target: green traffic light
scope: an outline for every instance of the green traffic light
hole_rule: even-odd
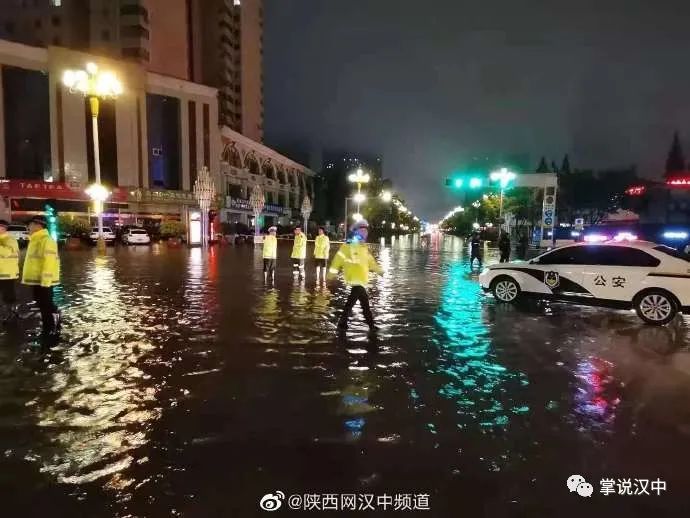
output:
[[[463,180],[461,179],[456,179],[454,182],[455,189],[456,188],[461,188],[463,184]]]
[[[471,178],[469,184],[470,188],[475,189],[481,188],[482,186],[482,179],[478,178]]]

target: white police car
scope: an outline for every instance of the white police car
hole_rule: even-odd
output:
[[[590,305],[629,309],[634,308],[641,319],[650,324],[662,325],[671,321],[678,312],[690,313],[690,256],[665,246],[643,241],[609,241],[595,244],[581,243],[556,248],[529,261],[497,264],[487,267],[479,277],[481,288],[492,293],[498,302],[510,303],[525,295]]]

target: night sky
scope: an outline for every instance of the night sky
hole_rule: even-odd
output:
[[[418,215],[435,219],[458,201],[442,186],[445,175],[477,156],[504,154],[528,154],[534,168],[542,154],[559,163],[567,152],[574,167],[606,168],[636,164],[644,177],[661,175],[674,129],[681,131],[687,152],[690,148],[690,3],[686,0],[487,0],[480,2],[457,0],[265,0],[265,63],[266,143],[282,148],[298,145],[311,150],[335,148],[375,152],[383,155],[384,171]]]

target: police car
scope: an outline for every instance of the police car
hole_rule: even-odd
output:
[[[609,241],[595,244],[581,243],[560,247],[547,252],[527,262],[502,263],[490,266],[482,272],[479,278],[481,286],[486,292],[491,292],[497,301],[505,303],[514,302],[525,295],[583,304],[636,310],[639,317],[648,324],[663,325],[671,321],[679,312],[690,313],[690,256],[671,248],[653,243],[641,241]]]

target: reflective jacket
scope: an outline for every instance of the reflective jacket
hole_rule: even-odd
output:
[[[60,268],[56,242],[50,236],[46,228],[29,235],[29,243],[23,268],[22,283],[28,285],[39,285],[43,287],[51,287],[60,284]]]
[[[343,244],[334,257],[329,269],[329,276],[335,276],[342,268],[345,281],[348,285],[355,286],[366,286],[368,283],[370,270],[380,274],[382,270],[373,257],[365,243],[355,242]]]
[[[328,259],[330,251],[330,241],[327,235],[318,235],[315,240],[314,257],[317,259]]]
[[[291,258],[296,259],[305,259],[306,257],[307,237],[303,232],[295,236],[293,248]]]
[[[264,238],[263,249],[263,259],[277,259],[277,236],[269,235]]]
[[[11,280],[19,278],[19,252],[17,240],[11,235],[5,232],[0,238],[0,280]]]

